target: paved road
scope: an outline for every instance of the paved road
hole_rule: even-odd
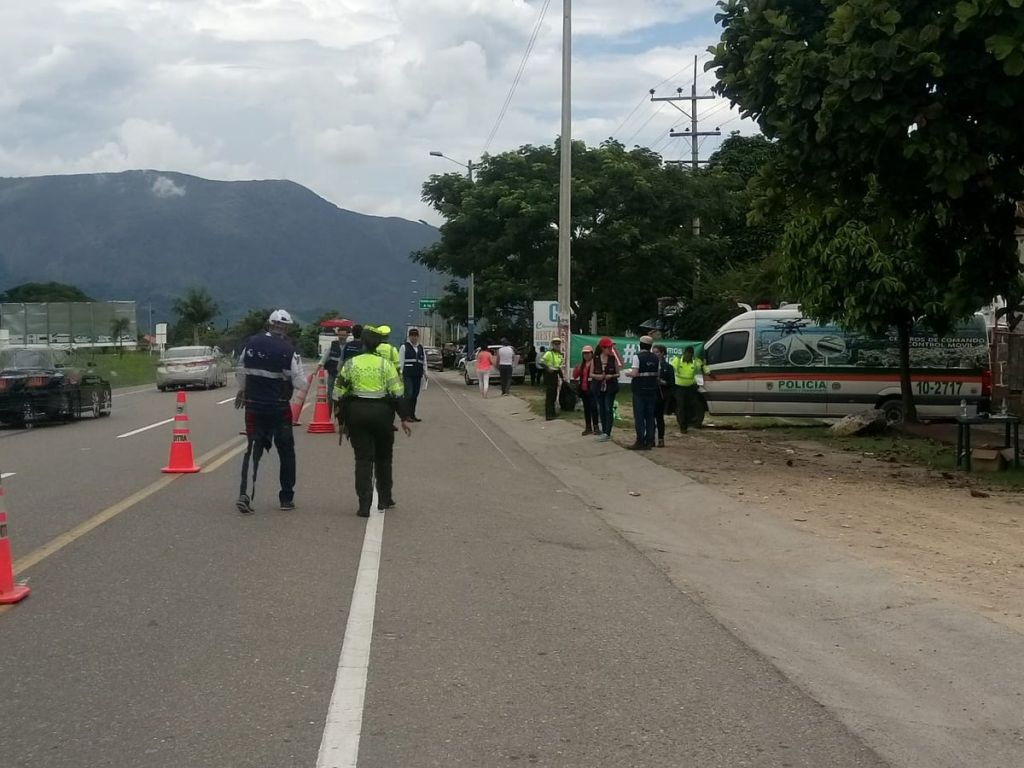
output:
[[[245,518],[234,510],[240,419],[222,390],[189,396],[193,439],[207,471],[199,475],[162,479],[171,425],[118,437],[173,416],[174,395],[145,390],[118,394],[112,418],[23,431],[0,431],[0,468],[4,472],[13,543],[34,591],[26,602],[0,615],[0,766],[108,766],[315,767],[333,698],[352,700],[334,686],[342,650],[357,652],[359,643],[345,637],[364,541],[365,522],[354,515],[350,449],[329,436],[299,434],[299,509],[287,514],[274,509],[276,460],[264,463],[256,514]],[[726,629],[533,457],[464,401],[466,389],[434,387],[425,394],[420,410],[427,420],[399,448],[396,494],[401,505],[384,519],[358,766],[482,766],[880,766],[885,763],[825,709]]]

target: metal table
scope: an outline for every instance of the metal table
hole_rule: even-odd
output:
[[[978,425],[995,425],[1002,424],[1005,428],[1005,447],[1013,447],[1013,465],[1016,470],[1021,467],[1020,459],[1019,430],[1021,418],[1015,415],[992,415],[985,417],[981,416],[957,417],[956,421],[958,426],[956,468],[970,472],[972,467],[972,452],[971,427]]]

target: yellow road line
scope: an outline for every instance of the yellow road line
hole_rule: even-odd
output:
[[[224,454],[214,461],[202,468],[201,473],[205,474],[213,472],[226,463],[245,451],[247,447],[247,443],[243,442],[242,444]]]
[[[100,512],[66,532],[56,537],[49,542],[12,563],[15,574],[25,571],[79,539],[106,522],[143,501],[182,477],[182,475],[166,475],[142,489]],[[240,438],[235,437],[225,442],[198,458],[197,463],[202,464],[223,451],[230,449]]]

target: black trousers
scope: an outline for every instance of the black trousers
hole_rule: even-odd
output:
[[[394,439],[394,408],[385,400],[357,399],[351,400],[346,409],[346,425],[355,456],[355,487],[361,513],[370,511],[375,476],[379,500],[385,502],[392,500],[393,484],[392,466]]]
[[[540,380],[541,372],[536,363],[529,363],[527,367],[529,372],[530,382],[532,386],[537,386]]]
[[[636,438],[636,445],[643,447],[653,447],[655,443],[655,435],[657,404],[657,390],[633,390],[632,397]]]
[[[411,409],[412,416],[415,417],[417,413],[416,409],[422,384],[422,376],[413,376],[405,375],[403,381],[405,396]]]
[[[586,429],[595,432],[600,432],[600,422],[596,400],[592,391],[586,391],[580,390],[580,398],[583,405],[583,410]]]
[[[252,496],[255,496],[255,478],[262,455],[270,450],[272,445],[276,447],[280,463],[280,482],[279,501],[284,502],[293,502],[296,477],[296,467],[295,446],[290,407],[285,404],[282,408],[262,410],[247,407],[245,413],[245,425],[248,444],[243,459],[241,473],[240,494],[248,494],[249,463],[252,462],[254,475]]]
[[[513,366],[509,365],[499,366],[499,371],[501,390],[502,394],[505,395],[509,394],[511,387],[513,370]]]
[[[559,380],[560,378],[557,371],[544,371],[545,397],[545,415],[548,419],[557,417],[556,406]]]
[[[688,386],[676,386],[676,412],[678,424],[681,431],[686,432],[690,424],[696,423],[698,407],[699,407],[698,396],[698,388],[696,384]]]
[[[668,404],[668,401],[663,390],[659,388],[655,409],[655,419],[657,436],[659,440],[664,440],[666,429],[665,417]]]

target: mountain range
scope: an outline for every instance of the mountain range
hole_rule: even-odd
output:
[[[172,172],[142,170],[111,173],[0,179],[0,290],[25,282],[56,281],[75,285],[97,299],[138,301],[139,328],[147,330],[150,303],[157,321],[173,320],[170,310],[173,300],[192,287],[205,287],[221,306],[221,323],[236,319],[252,307],[284,307],[306,322],[330,308],[357,320],[403,326],[416,288],[439,280],[409,258],[411,252],[436,241],[438,230],[422,222],[371,216],[344,210],[293,181],[214,181]]]

